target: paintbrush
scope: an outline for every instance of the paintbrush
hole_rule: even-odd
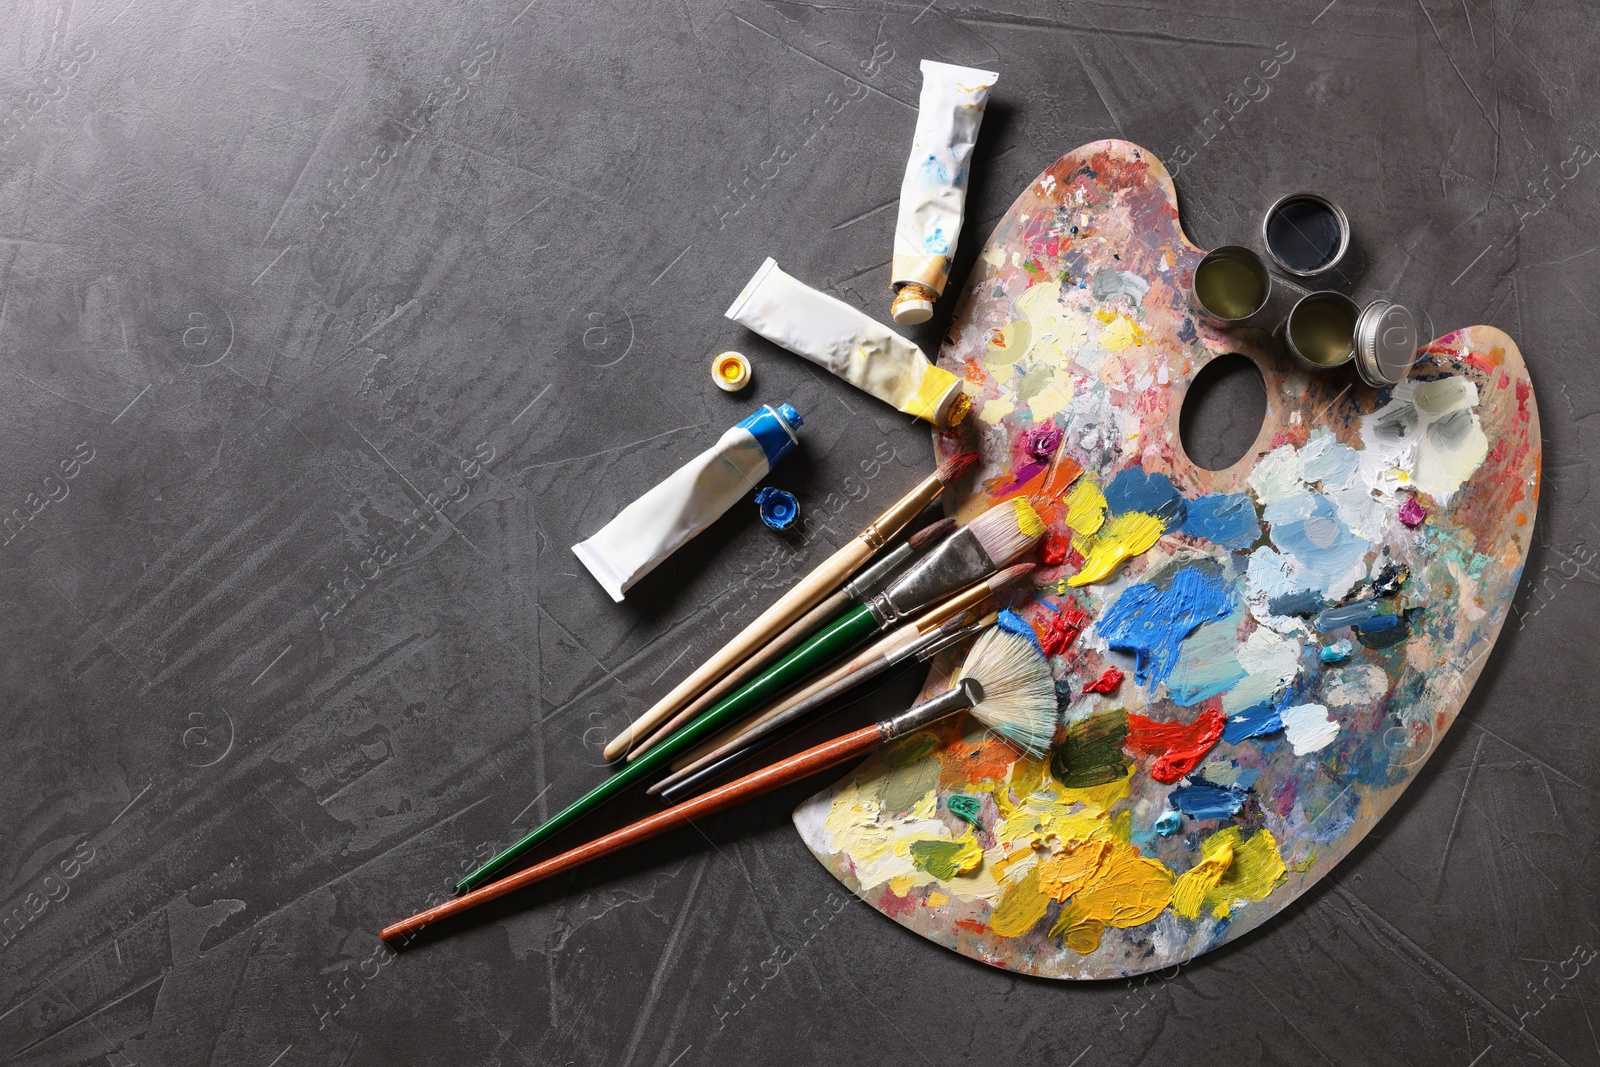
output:
[[[867,567],[855,578],[829,596],[776,638],[635,746],[627,755],[630,760],[636,758],[657,742],[747,679],[777,656],[852,604],[860,602],[885,579],[903,566],[911,557],[943,539],[957,528],[956,519],[945,517],[913,534],[904,542]]]
[[[969,613],[953,618],[919,638],[869,659],[859,656],[847,666],[859,666],[850,675],[836,670],[818,683],[833,680],[823,687],[807,686],[807,698],[756,719],[743,730],[731,732],[727,741],[647,790],[669,804],[676,804],[701,792],[732,768],[785,739],[783,728],[909,658],[925,662],[942,651],[978,635],[994,623],[997,614],[991,612],[974,623]],[[868,652],[876,652],[889,638]]]
[[[968,469],[978,459],[976,451],[964,451],[946,461],[885,512],[877,520],[811,572],[767,610],[606,746],[604,758],[617,759],[641,738],[836,589]]]
[[[703,766],[707,756],[717,749],[725,753],[736,740],[753,736],[754,732],[782,714],[786,723],[818,705],[811,699],[821,691],[860,671],[868,671],[858,680],[863,681],[915,653],[934,630],[959,615],[970,611],[990,596],[1032,570],[1033,564],[1027,563],[1007,568],[968,588],[931,609],[912,623],[896,630],[851,660],[815,680],[748,721],[725,732],[674,763],[671,774],[647,791],[654,795],[681,778],[687,768]],[[790,715],[802,703],[806,707]],[[885,657],[892,657],[886,662],[878,662]]]
[[[969,710],[986,727],[1033,755],[1041,755],[1051,740],[1057,717],[1056,694],[1047,662],[1035,644],[1023,637],[991,628],[981,636],[966,659],[953,688],[901,714],[810,749],[505,878],[383,929],[379,936],[387,942],[404,941],[427,926],[699,818],[721,811],[848,761],[960,711]]]
[[[492,880],[536,845],[754,711],[771,702],[858,645],[884,631],[913,611],[976,582],[1031,549],[1043,532],[1043,524],[1027,499],[1015,498],[992,507],[946,539],[870,601],[846,612],[754,679],[634,760],[458,882],[458,891],[466,892]]]

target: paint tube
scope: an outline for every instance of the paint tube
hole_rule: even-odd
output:
[[[910,326],[930,319],[933,301],[944,291],[962,222],[970,161],[990,89],[999,77],[993,72],[925,60],[920,64],[924,77],[913,143],[902,184],[892,263],[892,283],[897,292],[891,311],[896,323]]]
[[[622,601],[627,590],[736,503],[798,444],[795,430],[803,424],[800,414],[788,403],[775,408],[767,405],[729,430],[716,443],[624,509],[599,532],[571,549],[616,602]]]
[[[933,365],[916,345],[846,303],[814,289],[786,274],[769,256],[726,312],[726,317],[822,367],[860,389],[909,414],[943,426],[958,420],[968,405],[956,403],[962,394],[957,376]]]

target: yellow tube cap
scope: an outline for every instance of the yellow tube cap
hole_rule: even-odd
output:
[[[751,364],[744,355],[735,351],[725,351],[714,357],[712,364],[712,376],[715,383],[720,389],[730,392],[739,391],[749,384],[752,376]]]

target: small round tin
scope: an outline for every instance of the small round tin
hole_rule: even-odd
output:
[[[1334,291],[1324,290],[1307,294],[1294,304],[1284,322],[1283,333],[1285,344],[1292,355],[1303,364],[1317,370],[1326,370],[1341,366],[1355,357],[1355,335],[1360,309],[1349,297]]]
[[[1406,307],[1380,299],[1367,306],[1360,314],[1355,329],[1355,361],[1358,374],[1366,384],[1376,389],[1395,385],[1407,377],[1415,360],[1419,341],[1415,318]]]
[[[1251,249],[1241,246],[1222,246],[1206,253],[1196,266],[1189,288],[1192,301],[1203,317],[1215,325],[1230,326],[1241,324],[1266,306],[1271,290],[1271,278],[1259,256]]]
[[[1268,208],[1262,223],[1263,244],[1275,264],[1286,273],[1299,277],[1309,277],[1332,269],[1345,256],[1350,240],[1350,226],[1347,216],[1340,207],[1322,195],[1306,192],[1297,192],[1281,197]]]

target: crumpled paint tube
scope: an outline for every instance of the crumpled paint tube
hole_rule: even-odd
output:
[[[765,406],[727,431],[716,443],[631,504],[591,538],[572,547],[575,554],[614,599],[621,603],[628,589],[737,502],[798,444],[795,430],[803,424],[799,412],[787,403],[776,408]]]
[[[914,325],[930,319],[933,303],[944,291],[962,223],[970,162],[990,89],[999,78],[994,72],[925,60],[920,64],[924,77],[912,149],[902,184],[892,263],[892,283],[897,291],[890,313],[898,325]]]
[[[916,345],[846,303],[814,289],[786,274],[769,256],[726,312],[726,316],[902,411],[941,426],[957,422],[966,409],[958,376],[933,365]]]

